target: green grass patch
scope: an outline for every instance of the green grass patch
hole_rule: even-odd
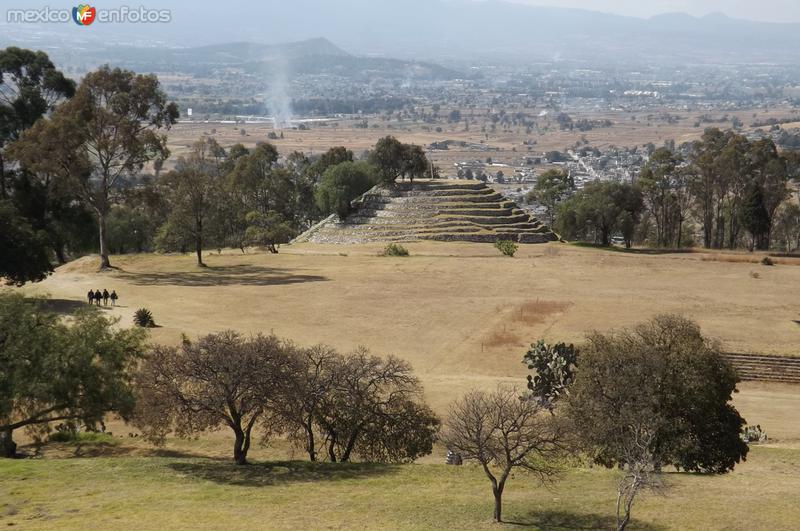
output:
[[[332,464],[295,461],[258,462],[243,468],[226,461],[207,458],[139,457],[0,460],[0,525],[29,529],[124,528],[148,523],[161,529],[196,528],[255,529],[359,528],[374,529],[498,529],[491,521],[492,502],[489,482],[477,466]],[[728,475],[666,474],[671,489],[663,495],[645,495],[635,503],[633,529],[792,529],[800,518],[795,496],[800,486],[800,450],[754,447],[747,462]],[[612,529],[617,470],[578,468],[569,470],[561,482],[542,488],[533,476],[517,472],[508,483],[503,511],[511,529]]]
[[[113,444],[115,441],[112,435],[98,432],[79,432],[68,431],[58,431],[51,433],[48,437],[48,442],[65,443],[94,444]]]

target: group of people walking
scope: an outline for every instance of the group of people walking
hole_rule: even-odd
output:
[[[112,290],[110,294],[106,289],[93,291],[91,288],[87,294],[88,301],[90,305],[94,303],[99,307],[102,299],[104,306],[108,306],[109,299],[111,302],[111,307],[115,306],[118,299],[119,298],[115,290]]]

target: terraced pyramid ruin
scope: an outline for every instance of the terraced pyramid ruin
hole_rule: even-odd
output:
[[[415,241],[422,240],[484,242],[492,243],[501,240],[510,240],[520,243],[542,243],[556,240],[557,236],[546,226],[495,191],[479,181],[431,180],[414,182],[413,189],[409,183],[399,183],[391,188],[375,187],[353,202],[354,211],[343,221],[333,214],[297,238],[294,242],[333,243],[345,244],[352,243]]]

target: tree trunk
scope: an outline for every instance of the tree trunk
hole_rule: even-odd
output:
[[[13,431],[11,430],[6,430],[0,433],[0,457],[7,458],[13,458],[16,454],[16,448],[17,446],[12,437]]]
[[[316,460],[315,439],[312,425],[310,421],[305,425],[305,429],[307,436],[307,451],[311,462],[315,462]]]
[[[6,186],[6,180],[5,173],[4,160],[2,156],[2,152],[0,152],[0,198],[7,199],[8,197]]]
[[[59,241],[55,243],[54,242],[53,247],[58,263],[62,265],[66,263],[66,257],[65,246],[64,242]]]
[[[100,253],[101,261],[100,270],[111,268],[109,257],[109,253],[107,241],[106,226],[106,214],[98,209],[97,213],[98,219],[99,233]]]
[[[353,450],[358,437],[361,430],[355,430],[353,434],[350,437],[348,441],[344,452],[343,452],[340,462],[349,462],[351,454]]]
[[[495,522],[502,523],[502,497],[504,485],[500,483],[497,487],[493,486],[494,502],[493,518]]]
[[[205,266],[202,259],[202,250],[203,246],[202,233],[202,220],[197,219],[196,222],[196,226],[195,249],[197,257],[197,265],[201,267]]]
[[[337,462],[335,450],[336,439],[335,437],[331,437],[331,438],[328,445],[329,461],[333,463]]]
[[[247,454],[249,447],[249,433],[247,434],[239,427],[234,428],[235,437],[234,448],[234,460],[237,465],[247,465]]]

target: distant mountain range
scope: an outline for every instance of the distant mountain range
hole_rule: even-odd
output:
[[[200,74],[232,68],[268,77],[272,75],[289,76],[303,74],[321,75],[325,74],[353,78],[366,78],[377,75],[390,79],[449,79],[464,77],[462,73],[431,63],[418,61],[353,55],[343,50],[323,37],[295,42],[276,44],[264,44],[248,42],[226,43],[187,48],[155,47],[141,47],[125,45],[111,45],[84,51],[80,56],[81,60],[94,64],[108,63],[142,72],[159,72]],[[74,60],[66,60],[61,56],[64,52],[58,50],[51,52],[56,61],[74,64]]]
[[[644,63],[655,62],[682,64],[689,62],[737,63],[746,62],[797,62],[800,57],[800,24],[780,24],[735,20],[718,13],[699,18],[683,14],[667,14],[644,19],[571,9],[523,5],[493,0],[270,0],[264,1],[228,0],[223,4],[202,0],[189,3],[177,0],[161,0],[157,7],[172,9],[172,22],[165,24],[94,25],[86,29],[70,24],[0,26],[0,44],[24,41],[74,46],[94,54],[113,45],[156,47],[170,46],[195,47],[188,57],[196,52],[219,58],[270,54],[270,47],[242,42],[270,44],[301,41],[325,37],[355,56],[390,57],[419,60],[467,62],[477,60],[526,62],[559,59],[595,64]],[[313,55],[345,57],[328,41],[313,41],[320,49]],[[280,52],[291,57],[297,52],[289,45]]]

